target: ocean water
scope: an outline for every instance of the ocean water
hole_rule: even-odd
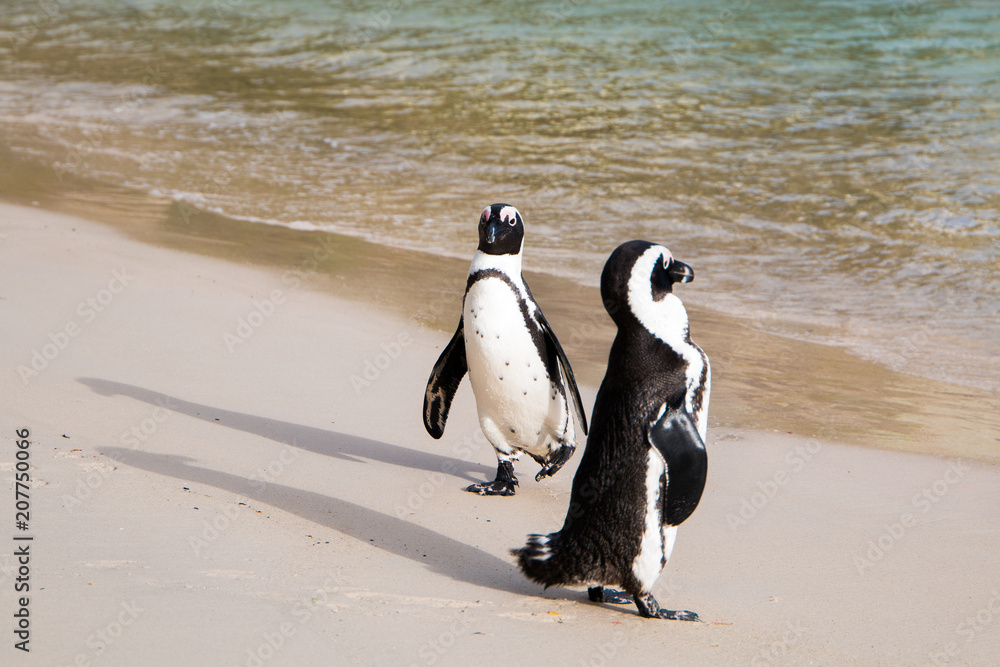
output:
[[[834,345],[896,370],[1000,393],[1000,5],[994,0],[821,1],[739,0],[486,2],[265,0],[5,0],[0,8],[0,148],[51,169],[58,178],[82,177],[179,201],[192,216],[206,209],[247,221],[343,233],[390,245],[467,258],[475,248],[477,214],[488,204],[502,200],[518,207],[526,219],[526,267],[596,285],[607,254],[623,240],[642,238],[663,243],[697,272],[686,300],[729,314],[762,331]]]

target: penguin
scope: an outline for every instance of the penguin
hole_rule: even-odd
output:
[[[575,377],[563,349],[521,275],[524,230],[522,217],[515,207],[499,202],[483,209],[478,224],[479,244],[469,271],[461,316],[456,331],[432,369],[425,391],[423,414],[426,431],[436,439],[442,437],[452,400],[464,376],[468,373],[475,397],[481,430],[496,451],[498,462],[497,475],[494,481],[470,485],[466,490],[483,495],[513,496],[518,483],[512,464],[525,452],[542,466],[535,479],[553,475],[570,459],[576,449],[574,414],[586,436],[588,427]]]
[[[699,621],[695,612],[661,609],[650,591],[672,554],[678,526],[690,516],[700,501],[707,475],[706,431],[710,392],[710,367],[708,357],[690,338],[687,313],[672,286],[694,280],[693,268],[675,259],[667,248],[644,241],[630,241],[619,246],[610,256],[601,276],[601,296],[618,329],[591,416],[591,430],[573,483],[570,504],[562,530],[545,536],[530,535],[526,546],[512,551],[526,577],[546,587],[593,583],[588,592],[591,602],[636,603],[640,617]]]

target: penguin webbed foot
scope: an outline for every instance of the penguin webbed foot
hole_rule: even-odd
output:
[[[515,495],[515,487],[519,485],[516,479],[510,481],[497,479],[493,481],[475,484],[466,487],[466,491],[483,495],[493,496],[491,495],[510,496]]]
[[[644,597],[634,596],[634,600],[638,608],[639,615],[644,618],[656,618],[668,620],[695,621],[701,621],[698,615],[694,612],[686,610],[670,610],[661,608],[653,596],[651,594]]]
[[[466,491],[481,495],[494,496],[511,496],[515,495],[515,488],[519,485],[516,477],[513,472],[513,464],[509,461],[501,461],[498,466],[497,475],[496,479],[491,482],[487,482],[470,485]]]
[[[588,587],[588,594],[589,598],[592,602],[618,604],[630,604],[634,602],[634,597],[626,592],[618,590],[605,588],[602,586]]]
[[[576,448],[575,444],[569,443],[563,443],[544,464],[542,468],[535,476],[535,481],[539,482],[546,477],[552,476],[559,471],[572,456]]]

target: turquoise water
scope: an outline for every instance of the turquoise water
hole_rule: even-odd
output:
[[[442,2],[197,1],[5,0],[0,12],[0,142],[17,156],[50,166],[56,174],[84,176],[248,220],[347,233],[391,245],[468,258],[476,244],[474,226],[482,206],[500,200],[516,205],[527,220],[527,266],[596,285],[605,258],[618,243],[636,237],[662,242],[698,273],[687,300],[736,315],[761,330],[827,343],[906,372],[1000,392],[1000,4],[992,0],[882,2],[866,1],[492,2],[471,6]]]

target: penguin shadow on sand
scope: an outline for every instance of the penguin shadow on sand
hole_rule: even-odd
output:
[[[187,481],[211,486],[251,500],[270,505],[388,552],[412,560],[453,579],[502,591],[539,598],[586,601],[586,593],[565,589],[550,589],[544,592],[526,579],[511,562],[429,529],[349,501],[272,482],[261,482],[230,473],[200,467],[189,457],[152,453],[121,447],[104,448],[101,452],[122,464]],[[123,395],[169,411],[274,440],[312,452],[354,462],[370,460],[451,475],[475,481],[489,471],[488,467],[452,458],[316,428],[207,406],[128,384],[96,378],[77,378],[80,382],[102,396]],[[524,535],[512,535],[512,544],[518,543]]]
[[[490,471],[489,467],[463,460],[309,426],[222,409],[185,400],[148,389],[114,381],[84,377],[77,380],[96,393],[105,396],[123,395],[145,403],[220,426],[238,430],[311,452],[357,463],[375,460],[397,466],[451,475],[473,482],[478,481]]]
[[[189,457],[150,453],[126,448],[112,447],[102,451],[119,463],[188,482],[215,487],[247,499],[272,506],[354,538],[368,545],[411,560],[452,579],[501,591],[524,595],[537,595],[537,588],[522,577],[513,564],[469,545],[424,527],[345,500],[272,482],[264,483],[229,473],[200,467]]]

